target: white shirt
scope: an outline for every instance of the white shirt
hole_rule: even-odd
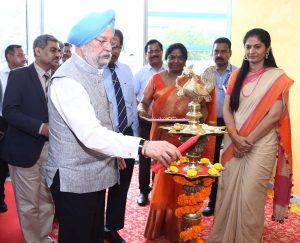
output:
[[[8,77],[11,70],[8,66],[7,64],[3,69],[0,70],[0,78],[2,86],[2,99],[4,96],[4,94],[7,84]]]
[[[145,87],[146,87],[147,83],[151,76],[159,72],[166,70],[167,68],[165,64],[163,64],[159,70],[160,71],[157,71],[148,63],[139,71],[135,74],[134,78],[134,82],[135,94],[137,98],[138,102],[139,102],[142,100]]]
[[[123,134],[114,132],[102,126],[100,121],[96,117],[95,112],[90,101],[89,95],[81,84],[72,79],[64,77],[64,78],[55,78],[50,86],[50,95],[49,97],[52,101],[55,107],[63,119],[79,140],[88,148],[113,157],[132,158],[136,158],[138,154],[138,146],[141,138],[137,137],[125,136]]]

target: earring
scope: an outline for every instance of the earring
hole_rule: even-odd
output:
[[[269,52],[267,52],[265,56],[265,59],[268,59],[269,55]]]
[[[248,58],[246,54],[243,59],[246,60],[248,60]]]

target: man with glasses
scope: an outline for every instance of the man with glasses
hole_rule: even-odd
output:
[[[166,70],[166,67],[163,63],[162,57],[163,53],[163,46],[158,40],[152,39],[147,42],[144,48],[145,57],[148,63],[139,71],[135,75],[134,79],[135,91],[136,98],[138,103],[142,100],[144,90],[148,81],[152,75],[161,71]],[[150,158],[146,158],[143,156],[139,156],[139,184],[140,194],[137,200],[137,204],[141,206],[147,205],[148,201],[148,195],[151,191],[150,182],[150,170],[151,162]],[[151,122],[147,121],[143,119],[139,119],[139,128],[140,136],[145,139],[149,139],[151,127]],[[147,117],[152,118],[152,111],[153,110],[149,109]],[[152,175],[152,181],[154,178],[154,172]]]
[[[223,118],[223,107],[226,89],[231,72],[237,68],[228,62],[230,58],[232,53],[231,48],[231,43],[229,39],[224,37],[220,37],[214,41],[212,54],[215,65],[207,68],[201,76],[204,77],[212,76],[214,80],[212,83],[214,83],[216,92],[217,120],[217,126],[224,126],[225,124]],[[204,216],[209,216],[213,215],[215,206],[218,185],[217,180],[213,183],[208,205],[204,208],[202,212]],[[220,153],[223,137],[222,135],[216,137],[216,141],[214,157],[214,162],[218,164],[220,157]]]
[[[78,22],[71,30],[68,37],[68,42],[75,46],[75,51],[69,60],[59,67],[54,75],[51,83],[48,103],[49,111],[49,155],[45,171],[48,184],[51,188],[59,218],[59,243],[91,243],[104,241],[104,224],[105,190],[117,184],[119,177],[119,172],[115,157],[135,159],[140,154],[159,160],[166,166],[171,162],[181,157],[179,150],[173,145],[165,141],[147,141],[138,137],[126,136],[121,133],[114,132],[114,119],[112,105],[108,99],[103,77],[103,73],[111,58],[113,47],[117,47],[113,41],[114,31],[115,14],[113,10],[109,10],[99,13],[95,12],[87,15]],[[128,124],[119,123],[119,131],[125,131]]]
[[[32,64],[26,67],[18,68],[11,71],[9,75],[3,103],[3,116],[9,125],[3,143],[3,158],[8,162],[10,175],[13,185],[20,223],[25,242],[34,242],[49,243],[54,241],[47,235],[51,234],[54,215],[54,206],[50,190],[47,186],[43,171],[48,155],[48,138],[49,134],[48,127],[47,88],[50,77],[51,71],[59,62],[60,55],[58,41],[53,35],[40,35],[34,40],[33,49],[35,60]]]
[[[137,106],[134,92],[133,75],[129,66],[123,63],[118,60],[123,46],[123,35],[121,31],[115,28],[115,32],[111,42],[112,46],[112,56],[110,62],[104,72],[104,79],[106,91],[109,99],[112,104],[114,117],[114,130],[130,136],[138,136],[138,125]],[[118,158],[119,162],[120,176],[120,182],[109,188],[108,193],[106,213],[105,239],[112,243],[121,243],[126,241],[117,232],[124,227],[126,203],[127,196],[132,176],[135,160],[134,158],[126,159]],[[120,110],[118,106],[120,101],[118,99],[118,92],[122,93],[124,99],[126,118],[126,128],[122,132],[120,127],[122,120],[120,121]],[[117,89],[116,88],[115,82],[119,82],[121,90]]]
[[[0,70],[0,107],[0,152],[2,149],[2,143],[1,141],[7,128],[6,122],[2,116],[2,104],[3,98],[7,83],[8,76],[11,70],[16,68],[23,67],[26,63],[26,58],[21,45],[12,44],[6,47],[5,52],[5,58],[7,62],[7,66]],[[4,185],[6,178],[8,174],[8,167],[7,163],[0,157],[0,213],[5,212],[8,210],[7,206],[4,200],[5,196],[4,191]]]

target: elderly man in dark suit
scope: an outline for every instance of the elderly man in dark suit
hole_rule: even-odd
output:
[[[54,36],[48,35],[41,35],[36,38],[33,44],[33,48],[35,60],[30,66],[12,70],[9,75],[3,105],[3,117],[8,121],[8,129],[4,141],[3,157],[8,162],[10,174],[12,180],[20,222],[25,242],[33,242],[48,243],[53,241],[48,235],[51,233],[54,214],[54,206],[50,191],[47,187],[42,170],[47,158],[48,148],[48,123],[47,92],[48,82],[51,73],[51,69],[58,64],[60,55],[59,50],[58,41]]]

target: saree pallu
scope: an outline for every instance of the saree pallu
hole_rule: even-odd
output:
[[[290,130],[286,130],[285,134],[282,134],[280,127],[289,128],[288,107],[288,91],[293,81],[286,76],[282,70],[276,68],[272,68],[264,72],[250,96],[245,97],[241,93],[239,110],[234,113],[234,117],[239,134],[246,137],[259,123],[265,116],[278,97],[282,97],[282,101],[284,105],[284,110],[277,126],[256,142],[250,152],[246,154],[241,158],[237,158],[233,157],[233,152],[234,146],[228,135],[224,137],[224,151],[222,157],[222,162],[226,169],[222,172],[219,183],[213,228],[207,240],[208,243],[260,243],[264,225],[264,208],[268,185],[276,160],[277,154],[285,159],[278,158],[277,164],[278,170],[275,177],[281,182],[275,182],[275,194],[276,192],[276,188],[280,187],[280,199],[275,195],[274,204],[285,202],[280,206],[280,210],[285,213],[287,208],[290,195],[291,185],[291,176],[292,162]],[[238,70],[232,74],[230,84],[228,88],[231,90],[234,84]],[[282,149],[282,156],[277,152]],[[283,213],[280,217],[287,216]]]
[[[172,176],[165,174],[163,168],[155,176],[153,188],[151,193],[150,208],[144,234],[147,239],[152,240],[164,235],[166,239],[175,242],[179,242],[179,233],[181,230],[181,221],[176,217],[174,213],[177,207],[177,197],[184,192],[180,185],[175,183]],[[144,96],[150,100],[154,100],[152,111],[152,118],[164,118],[168,117],[185,118],[186,114],[188,111],[188,104],[191,100],[183,96],[179,97],[178,98],[175,83],[169,86],[165,84],[159,73],[154,75],[153,75],[144,91]],[[179,147],[180,144],[178,136],[170,134],[167,130],[161,129],[159,127],[162,123],[153,122],[152,125],[150,139],[153,140],[166,140]],[[182,87],[187,80],[187,79],[179,79],[179,83]],[[172,125],[163,123],[163,125]]]

